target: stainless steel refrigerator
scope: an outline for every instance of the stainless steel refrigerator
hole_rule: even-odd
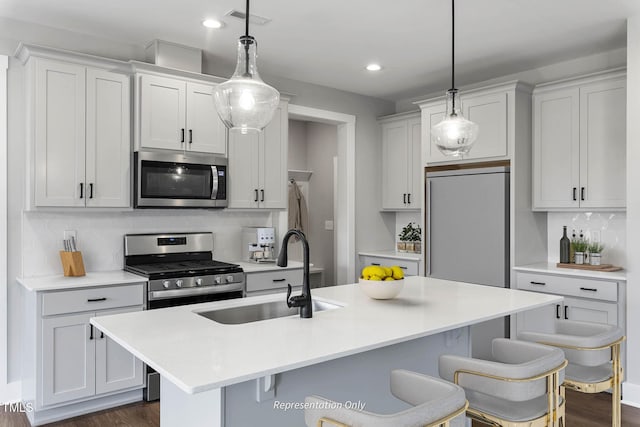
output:
[[[488,168],[466,169],[431,172],[426,172],[426,275],[431,277],[498,287],[510,287],[509,236],[509,167],[489,167]],[[472,326],[472,356],[482,358],[491,354],[491,339],[495,337],[508,337],[509,326],[507,318],[501,318]]]

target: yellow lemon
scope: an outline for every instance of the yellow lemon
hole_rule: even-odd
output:
[[[385,272],[385,276],[387,277],[391,277],[393,274],[393,272],[391,268],[390,267],[382,266],[382,267]]]
[[[398,266],[392,266],[391,268],[393,272],[393,278],[397,280],[403,279],[404,278],[404,274],[402,269]]]
[[[396,280],[391,276],[389,276],[385,278],[384,281],[392,281]]]

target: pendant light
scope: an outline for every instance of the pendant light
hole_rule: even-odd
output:
[[[451,88],[446,93],[446,105],[445,116],[442,121],[432,127],[431,132],[431,137],[440,151],[447,156],[458,157],[469,152],[477,137],[479,129],[478,125],[464,118],[462,114],[459,94],[455,87],[454,62],[454,44],[455,23],[454,0],[451,1],[452,21],[452,41],[451,56],[452,60],[451,71]]]
[[[256,62],[257,54],[257,43],[254,37],[249,35],[249,21],[250,17],[249,0],[246,0],[245,34],[239,38],[237,48],[237,63],[235,71],[231,78],[227,81],[218,85],[214,91],[214,100],[217,112],[227,128],[239,130],[243,134],[260,131],[266,127],[272,119],[279,102],[279,92],[275,89],[262,81],[258,74]]]

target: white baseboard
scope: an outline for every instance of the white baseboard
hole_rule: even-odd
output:
[[[622,402],[623,404],[635,407],[640,408],[640,385],[631,383],[627,381],[622,384],[623,388],[622,393],[623,398]]]

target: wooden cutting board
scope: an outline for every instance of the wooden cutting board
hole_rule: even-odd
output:
[[[622,270],[624,268],[610,264],[593,265],[587,264],[560,263],[557,263],[557,267],[562,268],[578,269],[596,271],[610,272]]]

